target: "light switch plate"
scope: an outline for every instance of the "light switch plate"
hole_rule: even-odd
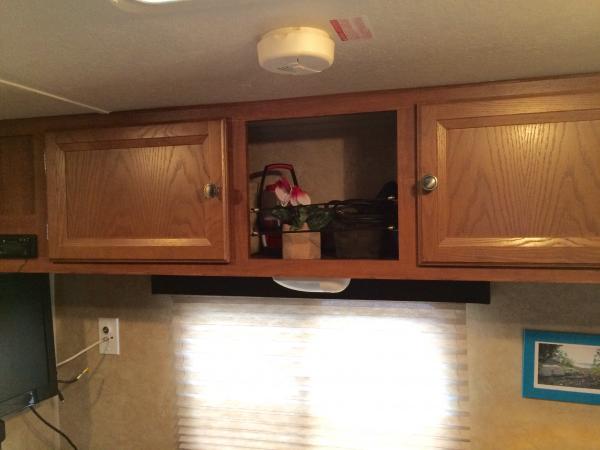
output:
[[[101,354],[105,354],[120,355],[119,323],[119,318],[99,318],[98,321],[99,338],[100,342],[99,349]]]

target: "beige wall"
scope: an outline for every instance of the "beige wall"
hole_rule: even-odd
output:
[[[2,446],[2,450],[45,450],[58,448],[58,439],[57,435],[43,424],[29,411],[25,411],[5,420],[6,424],[6,433],[7,437]],[[45,402],[36,409],[46,420],[55,425],[59,424],[58,415],[58,402],[55,398]]]
[[[64,359],[98,338],[97,317],[118,317],[120,321],[121,356],[101,355],[97,350],[88,352],[86,356],[61,368],[60,377],[69,377],[89,366],[92,373],[80,382],[69,386],[64,391],[65,401],[60,408],[61,424],[65,432],[84,450],[170,450],[176,448],[176,428],[173,414],[174,402],[173,358],[170,338],[171,306],[170,298],[150,295],[150,277],[59,276],[56,280],[56,325],[58,359]]]
[[[174,390],[172,345],[170,333],[171,303],[169,296],[150,296],[149,277],[57,276],[56,325],[58,357],[64,358],[97,338],[97,317],[120,317],[122,356],[100,357],[96,351],[61,370],[61,376],[67,377],[88,366],[93,370],[90,376],[65,390],[66,402],[60,406],[60,426],[85,450],[176,450],[176,423],[174,417]],[[467,310],[469,350],[470,392],[472,414],[474,450],[600,450],[600,407],[521,398],[521,334],[524,327],[555,330],[574,330],[600,333],[600,286],[512,284],[493,284],[492,305],[469,305]],[[34,450],[44,448],[29,431],[32,416],[10,420],[8,450]]]
[[[248,164],[251,177],[249,191],[253,202],[260,183],[260,174],[266,164],[277,163],[289,163],[293,165],[301,187],[310,194],[313,203],[360,198],[374,198],[385,182],[396,179],[396,148],[394,115],[377,113],[360,115],[340,116],[335,118],[283,121],[271,121],[278,125],[262,128],[258,131],[250,132]],[[287,171],[282,171],[286,178],[290,178]],[[272,182],[277,178],[270,178],[268,182]]]
[[[580,285],[493,284],[492,305],[469,305],[467,310],[470,389],[474,450],[600,450],[600,406],[527,399],[521,398],[521,376],[522,332],[523,328],[563,331],[574,331],[600,333],[600,285]]]

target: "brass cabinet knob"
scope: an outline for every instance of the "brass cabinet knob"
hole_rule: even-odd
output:
[[[221,190],[220,187],[213,183],[208,183],[204,185],[203,190],[204,197],[207,199],[217,198],[219,195]]]
[[[426,192],[430,192],[436,190],[438,186],[438,180],[436,176],[430,174],[426,174],[422,179],[421,185],[423,190]]]

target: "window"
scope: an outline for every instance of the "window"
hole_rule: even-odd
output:
[[[469,444],[468,388],[467,384],[465,310],[464,305],[366,301],[184,297],[175,302],[175,339],[178,377],[177,402],[179,448],[211,450],[258,449],[264,450],[331,449],[390,450],[409,449],[466,449]]]

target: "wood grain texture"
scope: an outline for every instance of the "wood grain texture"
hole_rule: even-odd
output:
[[[233,261],[229,264],[165,263],[143,263],[139,261],[130,263],[116,262],[105,263],[91,262],[66,263],[50,261],[46,256],[25,262],[16,260],[0,260],[0,272],[13,272],[20,268],[24,272],[38,273],[43,272],[71,274],[153,275],[220,276],[255,276],[268,277],[277,276],[300,277],[323,277],[369,279],[493,281],[520,282],[575,283],[600,283],[600,270],[595,269],[486,267],[451,267],[419,266],[398,261],[356,260],[313,260],[309,261],[297,260],[259,260]]]
[[[35,173],[34,162],[35,152],[32,136],[0,137],[0,216],[29,216],[35,214]]]
[[[66,223],[69,238],[129,239],[144,238],[188,238],[204,234],[208,219],[205,215],[204,201],[199,188],[210,179],[202,154],[206,135],[185,145],[138,148],[123,147],[99,152],[77,151],[65,153],[66,194],[67,212]]]
[[[43,144],[39,136],[29,135],[24,136],[0,137],[0,234],[36,234],[38,238],[38,252],[43,255],[47,254],[47,247],[45,237],[46,211],[44,166],[43,159]]]
[[[416,111],[415,106],[401,108],[397,112],[397,172],[398,194],[398,228],[399,262],[408,266],[417,266],[417,193],[415,188],[416,168]]]
[[[523,265],[584,265],[600,266],[600,123],[600,108],[600,99],[594,94],[555,98],[506,100],[422,106],[421,111],[420,174],[434,173],[441,182],[436,191],[420,196],[421,262],[446,264],[479,263]],[[585,111],[570,110],[577,107]]]
[[[206,199],[203,195],[203,186],[209,182],[226,187],[226,151],[223,121],[165,124],[138,127],[74,131],[47,135],[49,177],[50,233],[51,259],[120,260],[227,260],[227,189],[223,189],[220,198]]]
[[[222,117],[229,117],[231,144],[228,157],[231,164],[231,176],[229,209],[232,219],[229,228],[232,237],[231,264],[151,263],[126,263],[113,262],[109,264],[80,262],[66,264],[49,261],[47,250],[40,248],[40,258],[27,262],[22,271],[68,273],[218,275],[265,276],[281,275],[294,276],[347,276],[359,278],[436,279],[600,283],[600,270],[587,268],[560,268],[556,266],[515,268],[498,266],[474,267],[475,263],[460,267],[419,266],[417,262],[416,201],[422,201],[421,194],[415,191],[415,158],[419,157],[419,176],[425,159],[415,151],[415,124],[413,111],[416,104],[426,104],[430,107],[444,105],[451,110],[456,103],[482,104],[502,100],[506,102],[502,108],[496,106],[496,125],[513,125],[511,100],[519,100],[523,105],[519,114],[535,114],[535,104],[545,103],[544,120],[554,121],[564,113],[565,100],[546,101],[547,97],[599,94],[600,73],[547,79],[507,81],[458,86],[395,90],[232,104],[183,107],[113,113],[109,115],[88,114],[84,115],[0,121],[0,136],[26,135],[85,128],[101,130],[105,127],[126,127],[185,121],[200,122]],[[400,225],[400,261],[283,261],[249,260],[249,235],[246,146],[246,123],[257,120],[327,116],[385,110],[398,110],[398,158]],[[588,96],[577,112],[577,101],[570,106],[572,119],[598,108]],[[490,123],[490,118],[477,113],[463,118],[468,128]],[[18,261],[0,261],[0,272],[15,271],[23,263]],[[41,187],[45,186],[42,161],[39,157],[41,172],[37,171],[36,179]],[[417,137],[422,136],[424,122],[419,119]],[[418,215],[420,223],[425,217],[421,208]],[[452,119],[458,129],[461,118]],[[594,120],[589,115],[578,120]]]
[[[247,122],[243,120],[233,120],[229,129],[231,134],[231,146],[229,154],[229,159],[231,163],[230,178],[231,178],[230,189],[230,199],[229,206],[232,219],[229,227],[232,242],[231,249],[231,261],[242,265],[242,267],[248,262],[250,251],[250,245],[248,237],[250,236],[250,223],[248,215],[249,199],[249,194],[247,188],[248,171],[247,166]]]

